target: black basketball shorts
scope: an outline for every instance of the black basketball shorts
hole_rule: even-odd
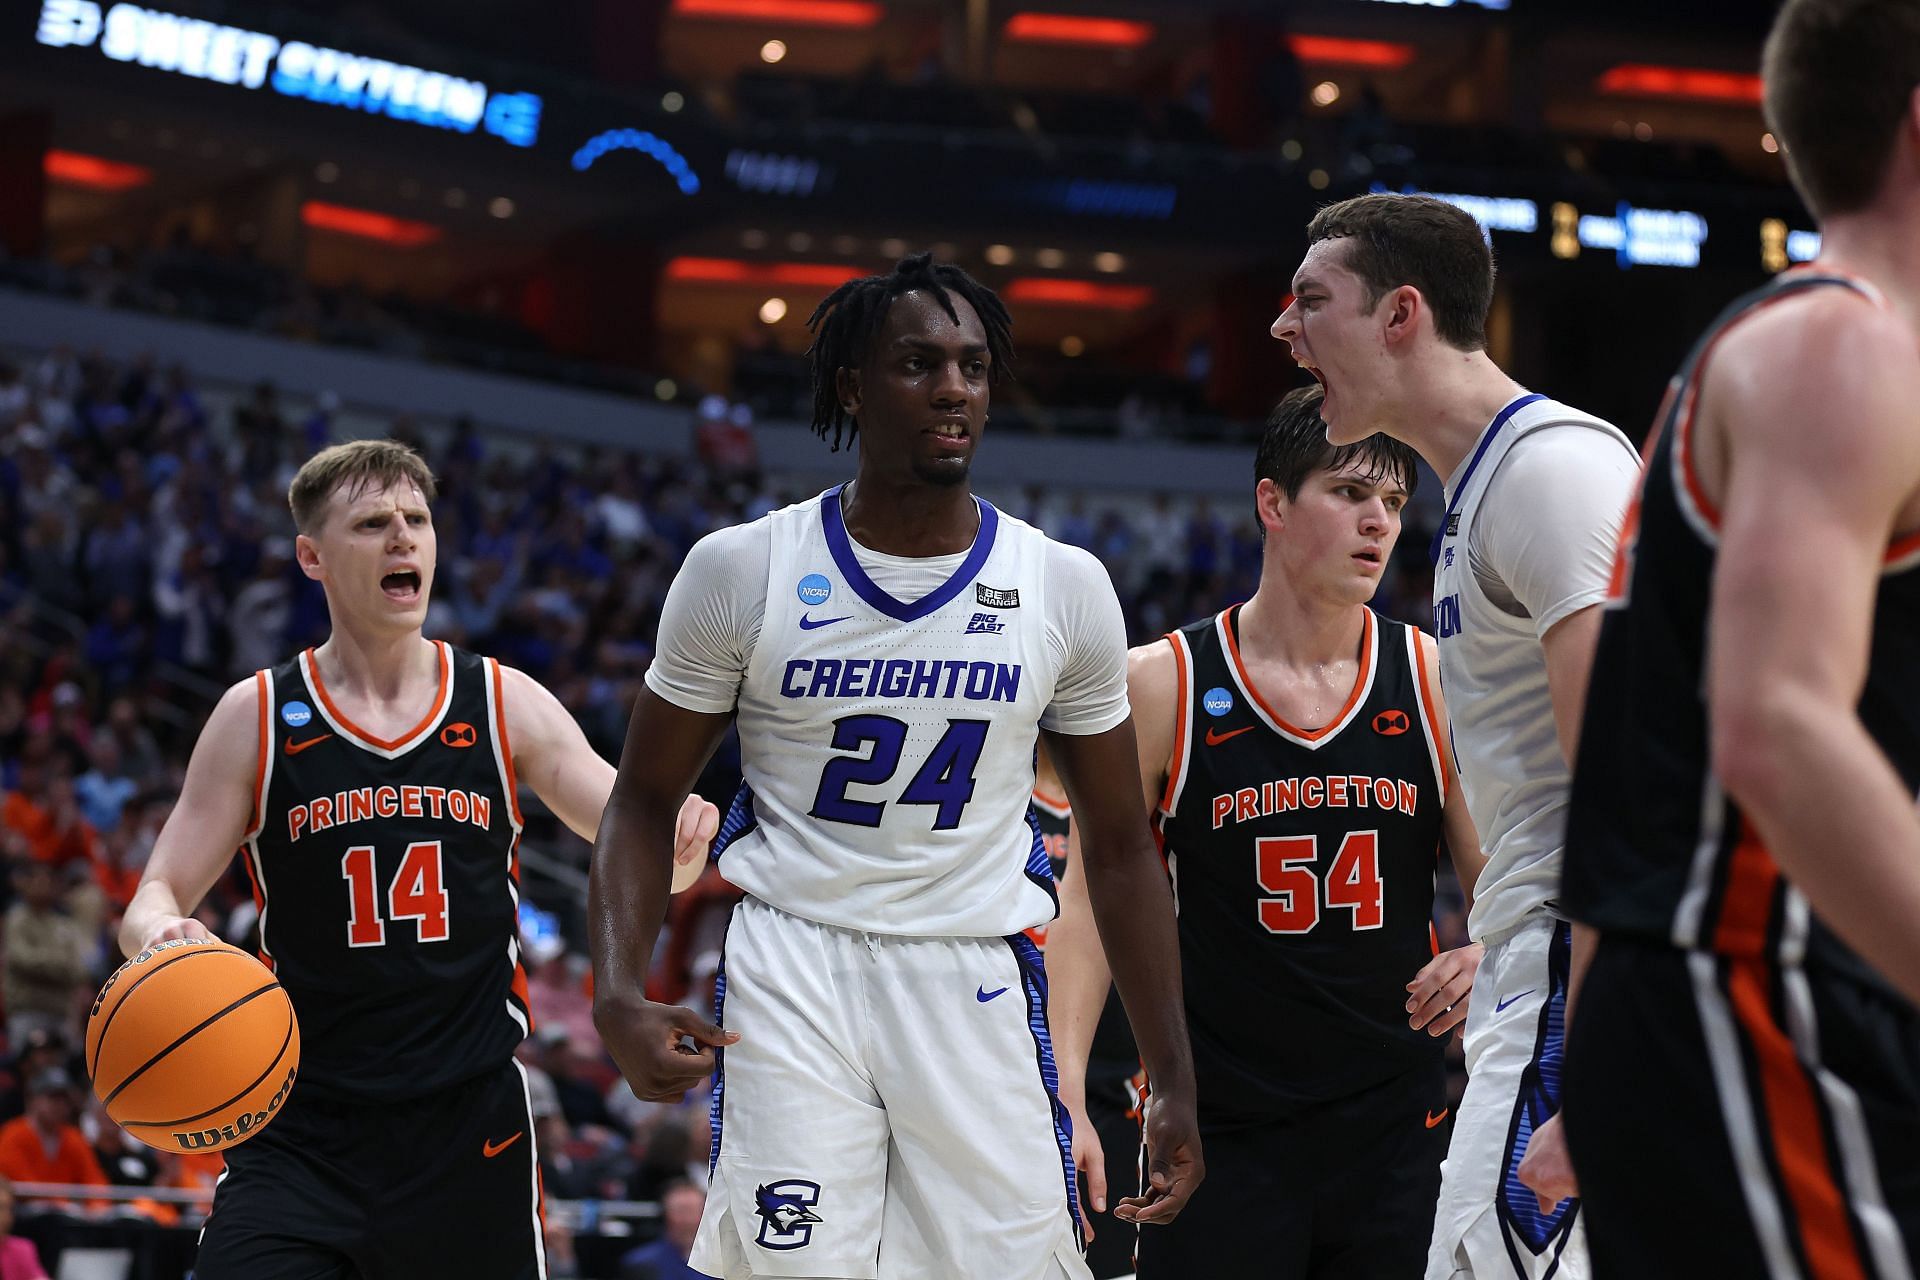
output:
[[[423,1280],[427,1277],[460,1277],[464,1280],[544,1280],[546,1269],[541,1228],[541,1196],[529,1096],[519,1064],[510,1061],[497,1070],[426,1097],[395,1103],[342,1103],[293,1090],[281,1114],[263,1132],[227,1152],[228,1171],[218,1188],[196,1262],[193,1280]]]

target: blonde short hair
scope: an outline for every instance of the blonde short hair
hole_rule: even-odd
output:
[[[336,490],[347,489],[349,499],[369,487],[383,489],[402,482],[417,488],[430,503],[438,492],[430,467],[413,448],[389,439],[368,439],[331,446],[314,455],[299,470],[289,486],[288,501],[298,531],[311,534],[323,520],[328,501]]]

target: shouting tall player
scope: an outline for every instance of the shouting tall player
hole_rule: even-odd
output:
[[[1382,431],[1412,445],[1445,481],[1445,520],[1435,539],[1434,622],[1461,783],[1488,859],[1469,919],[1470,935],[1486,947],[1464,1036],[1469,1080],[1445,1164],[1427,1279],[1508,1276],[1578,1280],[1586,1273],[1576,1200],[1542,1210],[1518,1170],[1529,1141],[1559,1110],[1565,996],[1573,941],[1558,895],[1572,757],[1614,541],[1639,465],[1630,441],[1611,425],[1519,386],[1486,353],[1485,326],[1495,274],[1487,237],[1467,213],[1428,196],[1371,195],[1333,204],[1314,216],[1290,302],[1271,330],[1322,383],[1328,439],[1340,444]]]

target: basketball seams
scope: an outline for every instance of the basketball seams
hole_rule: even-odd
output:
[[[289,1048],[294,1042],[296,1024],[290,1016],[282,1045],[274,1059],[263,1072],[244,1088],[214,1107],[195,1115],[164,1121],[131,1120],[118,1122],[128,1129],[143,1128],[172,1129],[217,1115],[237,1104],[261,1086],[286,1060]]]
[[[122,992],[109,1011],[101,1025],[98,1036],[94,1041],[93,1050],[87,1069],[88,1078],[97,1080],[99,1063],[113,1019],[135,991],[151,977],[178,962],[194,956],[220,954],[220,951],[203,951],[190,949],[168,958],[145,972]]]
[[[268,992],[281,989],[278,982],[270,978],[268,982],[224,1006],[183,1033],[123,1079],[109,1094],[101,1097],[101,1102],[111,1110],[112,1103],[129,1085],[180,1047],[226,1016]],[[100,1091],[96,1082],[96,1095]]]

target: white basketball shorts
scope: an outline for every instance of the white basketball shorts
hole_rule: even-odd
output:
[[[1045,1017],[1045,987],[1038,949],[1026,938],[917,938],[868,934],[810,922],[749,897],[734,910],[716,999],[722,1024],[742,1037],[723,1051],[714,1100],[712,1184],[690,1265],[714,1277],[832,1277],[850,1280],[1088,1280],[1073,1209],[1067,1116],[1060,1104]]]
[[[1464,1043],[1468,1080],[1446,1158],[1426,1276],[1428,1280],[1584,1280],[1589,1272],[1578,1199],[1562,1201],[1551,1214],[1540,1214],[1536,1196],[1518,1179],[1518,1167],[1534,1129],[1560,1110],[1565,1000],[1570,961],[1570,926],[1540,914],[1506,937],[1487,946],[1474,984]]]

